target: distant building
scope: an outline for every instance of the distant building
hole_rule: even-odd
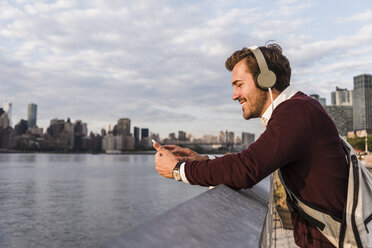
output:
[[[325,109],[333,121],[340,135],[345,136],[347,136],[348,131],[354,130],[353,129],[353,106],[345,106],[339,105],[341,106],[335,105],[331,105],[329,106],[325,106]]]
[[[58,138],[61,132],[63,131],[65,122],[63,119],[52,119],[48,128],[47,129],[47,133],[53,138]]]
[[[115,129],[115,135],[120,135],[129,136],[131,135],[130,131],[130,127],[131,121],[129,118],[122,118],[117,121],[117,124],[114,129]]]
[[[94,153],[102,151],[102,137],[99,135],[95,135],[92,131],[89,136],[90,137],[84,137],[83,142],[83,149],[87,151],[94,152]]]
[[[149,129],[147,128],[141,128],[141,145],[145,148],[149,148],[151,145],[151,141],[149,133]]]
[[[28,129],[28,121],[27,121],[23,119],[22,119],[15,125],[14,129],[16,132],[17,136],[22,136],[20,135],[26,134],[26,133]]]
[[[12,103],[9,102],[5,102],[3,105],[3,109],[7,114],[7,116],[9,120],[9,125],[11,128],[12,124]]]
[[[151,139],[153,139],[158,142],[160,142],[160,137],[158,133],[151,133]]]
[[[0,128],[5,129],[9,127],[10,126],[10,122],[8,116],[6,112],[2,112],[4,113],[0,116]]]
[[[118,136],[109,135],[107,135],[103,137],[102,142],[102,150],[106,152],[107,153],[114,153],[119,152],[125,150],[133,150],[134,148],[134,137],[132,136],[116,135]]]
[[[82,120],[77,120],[73,123],[70,122],[72,121],[68,118],[66,122],[62,119],[53,119],[50,121],[50,125],[47,129],[47,137],[49,144],[49,148],[54,149],[68,151],[82,151],[84,146],[84,140],[87,136],[87,124],[81,121]],[[28,131],[33,133],[38,134],[42,133],[42,129],[33,129]]]
[[[230,132],[232,131],[228,132],[227,139],[227,143],[234,144],[235,139],[234,136],[234,132]]]
[[[141,139],[143,139],[149,137],[149,129],[147,128],[141,128]]]
[[[87,136],[88,136],[88,130],[87,123],[82,122],[82,133],[84,137]]]
[[[124,150],[133,150],[135,148],[134,145],[134,137],[132,136],[122,136],[123,151]]]
[[[58,143],[58,147],[63,149],[66,150],[72,150],[74,149],[75,139],[74,141],[75,136],[74,134],[75,130],[74,125],[69,118],[68,118],[66,122],[64,122],[64,126],[62,132],[60,132],[59,137],[59,139],[57,139]]]
[[[187,140],[191,142],[192,142],[196,139],[195,138],[192,134],[193,133],[188,133],[187,136]]]
[[[353,105],[354,130],[364,129],[368,129],[372,128],[372,75],[367,74],[363,74],[354,77]]]
[[[33,127],[37,125],[37,105],[33,103],[29,103],[31,104],[28,104],[28,127]]]
[[[73,150],[76,151],[82,151],[83,149],[83,138],[86,137],[86,133],[87,125],[85,124],[80,120],[76,120],[74,124],[73,125]]]
[[[213,135],[203,135],[201,139],[203,143],[204,142],[207,143],[216,144],[218,140],[217,141],[217,136]]]
[[[323,107],[326,106],[326,100],[325,98],[321,98],[318,94],[312,94],[309,96],[317,100]]]
[[[138,127],[134,127],[133,132],[135,147],[137,148],[139,147],[140,137],[140,128]]]
[[[177,141],[176,134],[174,133],[169,133],[168,139],[171,140],[175,141],[176,139]]]
[[[331,93],[331,103],[332,105],[343,106],[351,106],[352,104],[352,99],[353,91],[347,90],[346,88],[344,89],[337,87],[336,86],[336,91],[332,92]]]
[[[136,127],[134,127],[133,134],[134,132],[134,138],[136,142],[137,140],[137,143],[140,139],[140,128]]]
[[[38,128],[37,126],[33,126],[35,127],[28,128],[27,133],[32,134],[30,135],[42,136],[43,134],[43,128]]]
[[[353,130],[353,120],[352,91],[346,90],[348,89],[343,89],[336,87],[336,91],[331,93],[331,97],[332,105],[324,107],[328,114],[331,118],[336,126],[337,129],[340,135],[347,136],[349,131]]]
[[[250,144],[254,143],[255,139],[255,134],[250,133],[246,132],[242,132],[242,140],[243,148],[246,149]]]
[[[111,135],[107,135],[103,137],[102,142],[102,150],[106,152],[111,151],[117,150],[116,149],[116,147],[115,136]]]
[[[130,126],[131,120],[128,118],[122,118],[117,121],[117,125],[115,125],[112,132],[108,132],[106,136],[103,137],[101,145],[102,146],[102,150],[106,152],[107,153],[112,153],[119,152],[125,150],[133,150],[135,147],[135,139],[130,132]]]
[[[235,144],[237,145],[241,145],[242,144],[242,140],[241,137],[237,136],[235,139]]]
[[[16,134],[15,130],[9,127],[8,128],[2,129],[0,129],[0,148],[10,149],[15,148],[17,143],[16,140]],[[5,113],[3,113],[2,117],[8,115]]]
[[[187,136],[186,132],[180,130],[179,132],[178,130],[178,140],[181,141],[186,141],[187,139],[186,134]]]
[[[225,133],[221,130],[219,134],[219,143],[223,144],[224,142],[225,144],[226,140]]]
[[[111,132],[111,127],[110,123],[107,123],[106,129],[105,133],[108,134]]]

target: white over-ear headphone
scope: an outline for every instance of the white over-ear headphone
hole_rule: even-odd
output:
[[[255,46],[253,46],[248,48],[254,55],[258,64],[260,71],[256,78],[257,85],[260,89],[265,90],[269,89],[274,87],[276,82],[276,77],[275,73],[268,68],[266,61],[259,47]]]

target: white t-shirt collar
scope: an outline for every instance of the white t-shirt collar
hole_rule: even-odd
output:
[[[274,109],[281,103],[285,101],[290,99],[293,95],[295,95],[298,91],[294,86],[290,85],[285,89],[285,90],[280,93],[274,101]],[[270,120],[273,110],[271,105],[270,105],[261,117],[261,123],[265,128],[267,125],[269,120]]]

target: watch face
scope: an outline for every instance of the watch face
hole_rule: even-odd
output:
[[[178,170],[174,170],[173,173],[173,175],[174,179],[180,181],[181,179],[180,174]]]

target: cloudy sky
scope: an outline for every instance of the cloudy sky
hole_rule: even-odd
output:
[[[224,69],[224,61],[234,51],[246,46],[263,45],[269,40],[274,40],[281,45],[292,66],[292,84],[307,94],[320,94],[330,105],[330,94],[336,86],[353,89],[353,76],[365,73],[372,74],[372,2],[368,0],[311,0],[285,0],[279,1],[257,0],[234,1],[228,0],[146,0],[130,1],[118,0],[54,1],[0,0],[0,102],[10,101],[13,105],[12,123],[16,123],[22,118],[27,119],[27,104],[32,102],[38,104],[38,125],[46,128],[52,118],[82,120],[87,123],[90,131],[98,132],[109,123],[113,126],[119,118],[127,117],[132,120],[132,126],[147,127],[164,138],[170,132],[185,131],[198,137],[204,134],[217,134],[221,130],[230,130],[239,135],[243,131],[259,134],[263,130],[257,120],[243,121],[240,103],[231,101],[232,89],[229,72]]]

